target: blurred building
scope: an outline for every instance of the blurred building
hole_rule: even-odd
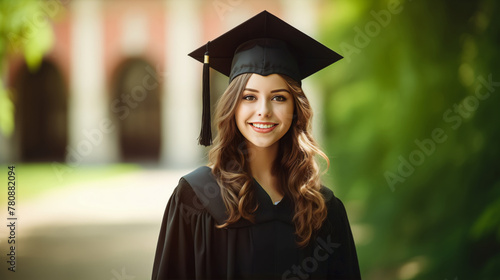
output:
[[[186,54],[250,17],[265,9],[290,22],[303,31],[314,34],[315,26],[315,14],[319,6],[317,1],[193,0],[148,1],[132,0],[82,0],[62,1],[52,0],[50,6],[45,7],[48,14],[57,12],[60,16],[53,20],[55,39],[53,49],[46,55],[37,72],[30,72],[21,58],[13,58],[9,65],[7,84],[14,92],[16,114],[15,118],[16,126],[14,135],[8,139],[2,139],[0,162],[25,162],[42,161],[66,163],[72,166],[94,163],[108,163],[124,161],[158,163],[174,167],[187,167],[203,162],[204,149],[196,144],[201,120],[201,65]],[[213,74],[212,91],[220,93],[227,84],[227,80]]]

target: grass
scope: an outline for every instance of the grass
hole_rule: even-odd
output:
[[[133,164],[124,164],[124,163],[105,165],[96,165],[73,168],[67,165],[47,163],[20,163],[15,165],[16,195],[21,194],[23,200],[29,199],[33,198],[46,191],[59,188],[63,188],[76,183],[87,183],[104,179],[119,175],[141,170],[140,166]],[[0,180],[5,187],[0,188],[0,205],[6,204],[7,198],[8,165],[0,165]]]

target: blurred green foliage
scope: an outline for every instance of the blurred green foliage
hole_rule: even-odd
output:
[[[38,0],[2,0],[0,3],[0,74],[3,80],[5,76],[6,72],[7,61],[10,56],[17,55],[23,56],[29,69],[33,71],[37,69],[41,62],[44,54],[52,47],[53,41],[53,33],[50,21],[56,15],[54,7],[61,4],[55,0],[44,1]],[[0,132],[7,136],[12,134],[14,126],[14,107],[8,90],[3,83],[0,83]]]
[[[325,2],[321,19],[321,36],[325,44],[337,50],[346,57],[334,66],[334,77],[324,71],[320,73],[326,94],[325,99],[327,151],[332,160],[332,183],[337,194],[351,203],[350,215],[358,226],[352,229],[357,237],[359,257],[364,279],[498,279],[500,272],[500,151],[500,127],[497,123],[500,118],[500,70],[499,59],[500,33],[499,4],[493,0],[467,1],[385,1],[340,0]]]

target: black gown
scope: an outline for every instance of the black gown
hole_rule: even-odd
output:
[[[292,220],[294,210],[293,201],[286,195],[276,206],[261,186],[254,180],[258,208],[255,214],[255,224],[243,219],[226,228],[220,229],[215,225],[223,224],[227,216],[218,186],[209,167],[204,166],[181,178],[168,203],[165,212],[158,240],[152,275],[152,280],[177,279],[344,279],[361,279],[355,247],[345,209],[341,201],[333,195],[332,191],[323,186],[322,190],[328,209],[328,215],[321,229],[312,238],[307,247],[299,247],[296,243],[295,229]]]

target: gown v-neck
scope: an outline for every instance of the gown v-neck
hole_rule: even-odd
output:
[[[253,178],[254,186],[256,186],[259,190],[259,188],[263,191],[264,191],[267,196],[269,201],[275,206],[277,205],[283,200],[284,196],[285,195],[281,196],[280,200],[276,201],[273,201],[273,200],[269,194],[264,188],[257,180],[256,178]]]

